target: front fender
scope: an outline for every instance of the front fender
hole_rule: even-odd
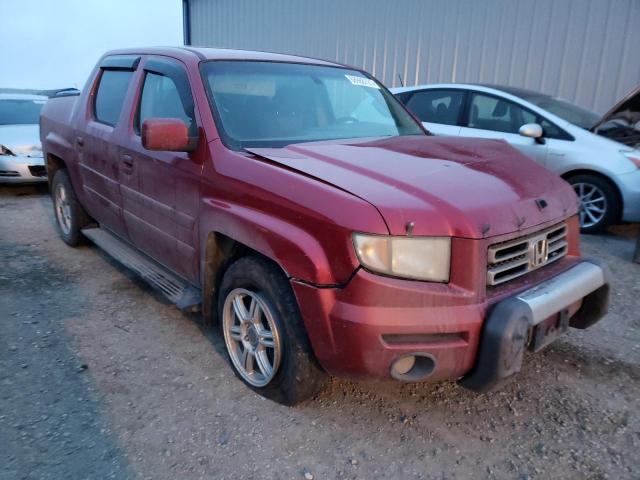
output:
[[[204,167],[199,218],[199,235],[201,258],[205,253],[209,233],[219,233],[262,254],[279,264],[289,277],[316,285],[333,286],[347,282],[359,264],[352,244],[351,235],[353,231],[387,234],[388,230],[380,213],[374,206],[352,194],[320,180],[252,155],[229,151],[218,140],[210,143],[212,162],[207,162]]]
[[[200,238],[201,252],[205,252],[209,233],[213,232],[222,234],[248,247],[277,262],[289,277],[318,285],[334,285],[347,281],[358,264],[355,255],[338,255],[341,259],[339,264],[331,265],[328,254],[318,240],[302,227],[269,214],[237,204],[226,203],[210,198],[204,198],[201,207]],[[346,237],[344,246],[335,250],[346,252],[350,251],[350,238]]]

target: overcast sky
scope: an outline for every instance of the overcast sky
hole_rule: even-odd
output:
[[[29,88],[41,89],[74,87],[81,88],[100,55],[110,49],[134,46],[183,45],[182,0],[0,0],[0,87]]]

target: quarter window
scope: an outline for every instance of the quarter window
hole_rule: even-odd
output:
[[[95,99],[94,114],[96,119],[101,122],[111,125],[115,125],[119,117],[133,72],[120,70],[103,70],[100,79]]]
[[[463,104],[464,92],[460,90],[426,90],[414,93],[406,103],[407,108],[419,118],[423,122],[428,122],[449,125],[457,125]]]
[[[524,123],[538,123],[542,128],[544,132],[545,137],[549,138],[560,139],[567,139],[566,134],[555,125],[544,118],[531,112],[527,110],[523,110],[523,119]]]
[[[180,97],[177,86],[172,79],[166,76],[153,73],[147,72],[145,78],[140,103],[137,123],[136,127],[139,132],[142,124],[147,118],[176,118],[181,120],[186,124],[191,135],[195,136],[196,123],[193,117],[193,112],[187,112]]]

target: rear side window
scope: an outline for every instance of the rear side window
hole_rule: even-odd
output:
[[[460,90],[426,90],[414,93],[406,103],[407,108],[419,118],[423,122],[427,122],[450,125],[457,125],[464,100],[464,91]]]
[[[128,86],[134,72],[122,70],[103,70],[100,79],[95,99],[95,106],[94,110],[95,118],[99,121],[106,124],[113,125],[117,123],[124,101]]]
[[[197,126],[193,114],[193,109],[186,108],[182,101],[177,87],[174,81],[166,76],[148,72],[146,74],[139,106],[138,118],[136,124],[136,128],[139,133],[142,123],[149,118],[177,118],[183,121],[187,126],[191,135],[194,137],[197,131]]]

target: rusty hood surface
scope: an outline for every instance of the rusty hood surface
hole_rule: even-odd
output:
[[[247,148],[250,153],[331,184],[363,199],[375,206],[384,218],[391,234],[405,235],[407,222],[414,222],[413,235],[441,235],[471,238],[482,238],[511,233],[553,220],[559,220],[577,212],[577,199],[571,188],[559,177],[520,153],[503,141],[425,136],[405,136],[380,139],[366,139],[302,143],[280,148]]]

